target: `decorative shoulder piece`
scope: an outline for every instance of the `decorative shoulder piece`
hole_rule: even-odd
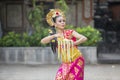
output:
[[[46,19],[47,23],[51,26],[55,25],[54,24],[53,18],[57,16],[63,16],[65,19],[65,16],[63,12],[59,9],[50,9],[50,12],[46,15]]]

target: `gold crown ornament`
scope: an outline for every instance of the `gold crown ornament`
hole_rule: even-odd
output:
[[[55,18],[57,16],[61,16],[65,18],[66,20],[64,13],[59,9],[50,9],[49,13],[46,15],[46,19],[47,23],[51,26],[55,25],[54,24],[53,18]]]

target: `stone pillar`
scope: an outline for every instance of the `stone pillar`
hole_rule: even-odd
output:
[[[93,0],[83,0],[82,3],[82,26],[86,26],[89,25],[94,26],[93,23],[94,23],[93,20]]]

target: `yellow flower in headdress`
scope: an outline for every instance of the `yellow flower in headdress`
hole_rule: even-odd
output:
[[[55,25],[54,24],[53,18],[57,16],[63,16],[65,19],[65,16],[63,12],[59,9],[50,9],[50,12],[46,15],[46,19],[47,23],[51,26]]]

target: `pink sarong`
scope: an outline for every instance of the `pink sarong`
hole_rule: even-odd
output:
[[[70,63],[62,63],[59,69],[58,68],[58,72],[57,72],[55,80],[84,80],[84,58],[81,56],[79,57],[74,61]]]

